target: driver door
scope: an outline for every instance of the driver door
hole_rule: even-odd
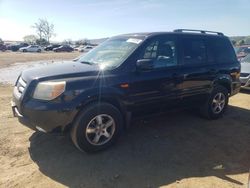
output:
[[[130,90],[130,101],[132,101],[134,105],[135,110],[144,108],[145,109],[153,109],[156,107],[160,107],[165,104],[173,102],[177,95],[176,94],[178,91],[182,81],[178,76],[179,69],[178,56],[178,44],[177,39],[173,36],[164,36],[162,37],[157,37],[148,41],[144,47],[140,56],[138,59],[151,59],[153,64],[152,69],[143,71],[144,70],[138,70],[131,75]]]

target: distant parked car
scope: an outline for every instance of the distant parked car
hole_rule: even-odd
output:
[[[7,49],[6,45],[2,44],[0,44],[0,51],[6,51]]]
[[[245,45],[238,47],[236,52],[238,60],[240,60],[249,54],[250,54],[250,45]]]
[[[75,52],[76,51],[80,51],[78,50],[84,47],[85,46],[82,45],[74,47]]]
[[[49,45],[43,49],[46,51],[51,51],[55,48],[57,48],[61,46],[62,45],[56,44],[51,44],[53,45]]]
[[[7,49],[13,51],[18,51],[20,48],[29,46],[29,44],[27,43],[19,43],[21,44],[17,44],[9,45]]]
[[[75,50],[71,47],[67,45],[64,45],[57,48],[54,48],[53,51],[56,52],[71,52]]]
[[[79,48],[78,51],[81,52],[87,52],[93,49],[95,47],[91,46],[84,46],[86,47]]]
[[[246,89],[250,89],[250,54],[249,54],[241,60],[241,71],[240,78],[241,84],[241,88]]]
[[[19,51],[26,52],[41,52],[42,50],[42,48],[40,46],[36,45],[31,45],[29,46],[20,48]]]

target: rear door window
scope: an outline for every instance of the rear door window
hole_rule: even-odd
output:
[[[202,64],[206,63],[206,48],[205,41],[201,39],[189,38],[184,38],[182,39],[183,59],[183,63],[186,64]]]

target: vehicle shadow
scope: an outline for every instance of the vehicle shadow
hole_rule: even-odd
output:
[[[157,187],[173,183],[177,183],[184,178],[197,177],[215,176],[224,180],[233,185],[246,185],[247,182],[240,182],[227,176],[229,175],[249,172],[250,162],[250,110],[229,106],[228,111],[224,118],[218,120],[212,121],[205,120],[196,116],[189,112],[181,112],[167,113],[163,115],[141,120],[134,121],[131,127],[118,142],[115,146],[104,151],[92,154],[82,153],[77,150],[73,145],[68,136],[58,136],[40,133],[34,133],[30,138],[30,146],[29,150],[32,160],[37,163],[41,172],[52,179],[65,185],[71,187]]]

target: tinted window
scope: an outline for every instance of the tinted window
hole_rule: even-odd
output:
[[[142,58],[147,59],[152,59],[154,68],[161,68],[166,67],[173,66],[177,65],[176,47],[176,43],[174,40],[165,38],[167,39],[157,40],[155,40],[148,44],[145,49],[143,53]]]
[[[211,54],[216,62],[224,63],[229,62],[235,61],[236,59],[235,52],[229,40],[227,40],[223,38],[215,38],[211,39],[208,39],[208,48],[211,53]]]
[[[183,63],[186,64],[196,64],[205,63],[206,61],[206,50],[205,43],[203,40],[199,39],[193,39],[189,38],[191,39],[184,39],[182,40],[183,54]]]

